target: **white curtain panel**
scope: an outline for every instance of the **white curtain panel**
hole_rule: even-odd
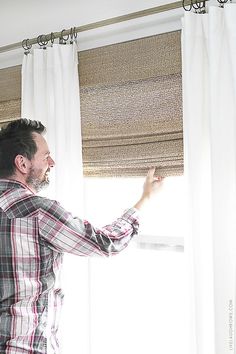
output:
[[[54,159],[56,163],[51,179],[49,195],[63,203],[63,206],[77,214],[83,210],[82,161],[82,148],[79,91],[78,66],[76,43],[72,45],[62,45],[56,44],[46,49],[34,49],[32,54],[24,55],[22,70],[22,117],[39,120],[46,126],[47,130],[46,138],[49,144],[51,155]]]
[[[62,45],[56,44],[46,49],[35,49],[29,54],[24,56],[22,68],[22,117],[35,120],[39,120],[48,128],[46,137],[52,157],[56,163],[50,174],[50,186],[48,190],[43,191],[43,194],[52,199],[56,199],[69,211],[75,216],[83,217],[83,204],[82,149],[81,128],[77,47],[75,43],[71,45]],[[88,353],[88,261],[70,255],[65,257],[63,268],[63,282],[62,286],[66,296],[61,323],[61,334],[62,354],[76,353],[77,339],[79,333],[80,354]]]
[[[236,248],[236,4],[228,4],[223,8],[211,6],[207,14],[185,13],[183,20],[182,41],[183,75],[184,131],[185,157],[185,173],[188,181],[189,201],[189,232],[186,238],[186,248],[187,266],[190,282],[190,315],[189,349],[192,354],[227,354],[236,352],[235,341],[235,290],[236,280],[235,276]]]

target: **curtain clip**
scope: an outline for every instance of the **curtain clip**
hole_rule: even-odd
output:
[[[59,40],[59,44],[67,44],[67,40],[69,39],[69,35],[64,35],[63,33],[67,30],[63,29],[61,32],[61,34]]]
[[[29,39],[24,39],[22,42],[22,46],[24,50],[24,54],[26,55],[30,53],[30,49],[32,48],[32,44],[29,44]]]
[[[42,34],[43,35],[39,35],[37,38],[37,42],[40,47],[40,48],[45,49],[46,49],[48,43],[47,36]]]

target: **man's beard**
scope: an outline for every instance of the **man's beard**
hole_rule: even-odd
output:
[[[31,167],[27,178],[26,183],[30,186],[37,192],[38,192],[49,185],[50,182],[46,174],[50,171],[48,169],[43,176],[38,173],[37,175],[33,167]]]

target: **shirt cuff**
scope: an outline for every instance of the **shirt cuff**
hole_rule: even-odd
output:
[[[139,224],[140,218],[140,211],[137,209],[133,207],[132,208],[126,209],[122,216],[122,219],[124,219],[128,221],[129,223],[134,224]]]

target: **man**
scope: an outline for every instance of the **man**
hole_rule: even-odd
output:
[[[58,353],[56,313],[61,305],[62,294],[58,282],[58,277],[63,253],[67,252],[81,256],[107,256],[115,254],[124,249],[132,238],[138,231],[138,212],[154,192],[160,186],[161,178],[154,178],[154,169],[150,169],[144,184],[143,194],[137,203],[112,224],[100,229],[93,227],[89,222],[76,218],[60,206],[58,202],[37,196],[38,191],[49,183],[49,171],[55,164],[50,154],[48,146],[43,136],[45,128],[40,122],[21,119],[10,123],[0,131],[0,354],[39,354]]]

